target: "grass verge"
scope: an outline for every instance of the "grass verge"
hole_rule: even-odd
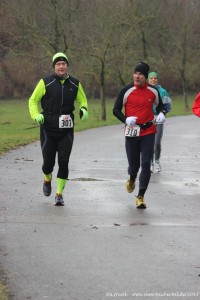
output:
[[[19,146],[25,145],[35,141],[39,139],[39,127],[30,117],[28,107],[28,100],[8,100],[4,101],[0,100],[0,130],[1,134],[0,143],[0,155],[5,154],[6,152]],[[119,124],[119,121],[113,116],[112,111],[114,103],[114,100],[107,100],[106,104],[107,118],[106,122],[101,120],[101,104],[99,100],[89,100],[89,118],[86,122],[82,122],[79,117],[79,109],[80,108],[76,107],[75,112],[75,132],[97,127]],[[192,114],[191,109],[188,111],[186,111],[182,97],[178,96],[173,98],[173,104],[171,112],[168,113],[168,117],[174,116]],[[190,109],[191,107],[195,96],[188,96],[189,105]]]
[[[5,277],[1,268],[0,269],[0,300],[7,300],[9,299],[9,295],[6,285],[6,279],[5,281],[6,275]]]
[[[0,299],[3,300],[8,300],[9,298],[8,297],[8,293],[7,288],[4,284],[0,282]]]

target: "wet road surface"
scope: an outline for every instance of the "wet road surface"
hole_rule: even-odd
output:
[[[200,119],[194,116],[168,118],[164,130],[161,161],[162,173],[152,174],[148,190],[145,196],[147,210],[136,210],[135,205],[135,196],[138,191],[138,181],[135,192],[128,194],[124,188],[127,177],[127,161],[125,151],[122,124],[90,130],[75,134],[75,140],[70,162],[70,175],[64,193],[65,207],[57,207],[53,206],[56,184],[56,166],[52,183],[53,191],[51,197],[45,197],[42,192],[41,153],[39,142],[15,150],[0,158],[0,263],[7,277],[7,283],[10,290],[11,299],[18,300],[32,299],[63,300],[146,299],[192,298],[196,299],[200,298],[200,155]]]

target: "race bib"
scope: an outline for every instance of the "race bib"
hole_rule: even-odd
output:
[[[140,127],[138,126],[126,126],[125,129],[125,136],[130,137],[135,137],[140,135]]]
[[[73,128],[73,121],[70,115],[63,115],[59,116],[59,128]]]

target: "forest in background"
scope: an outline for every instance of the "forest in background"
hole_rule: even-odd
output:
[[[194,0],[63,0],[0,0],[0,99],[23,98],[28,98],[39,79],[52,72],[52,56],[57,52],[64,52],[69,58],[69,73],[80,80],[88,97],[92,98],[96,97],[101,99],[102,107],[102,120],[105,116],[105,98],[116,97],[121,87],[131,81],[135,64],[140,61],[148,62],[150,69],[159,72],[159,82],[173,95],[182,94],[185,107],[189,109],[186,96],[191,93],[196,93],[199,89],[199,71],[200,29],[199,22],[200,0]]]

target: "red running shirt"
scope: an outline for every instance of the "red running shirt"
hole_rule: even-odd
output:
[[[144,124],[154,119],[153,106],[159,107],[158,111],[162,111],[163,107],[163,104],[158,91],[156,88],[150,85],[146,84],[142,87],[137,86],[129,83],[129,85],[123,88],[119,94],[116,100],[115,105],[113,111],[114,115],[124,123],[127,117],[133,116],[137,116],[137,124]],[[153,133],[157,132],[155,124],[150,127],[145,129],[140,129],[140,136],[142,136]],[[124,106],[124,115],[121,111]]]

